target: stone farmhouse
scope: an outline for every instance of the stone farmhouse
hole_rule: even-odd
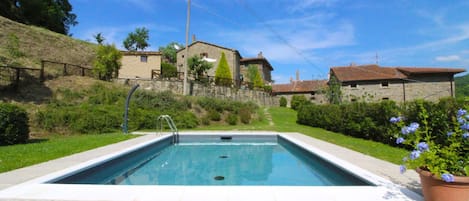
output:
[[[152,79],[152,72],[160,72],[161,68],[161,60],[162,56],[160,52],[148,51],[120,51],[123,55],[121,61],[122,65],[119,71],[118,78],[129,79],[137,79],[135,78],[144,79]]]
[[[253,65],[257,67],[258,71],[259,71],[265,85],[271,85],[272,83],[271,71],[273,71],[273,68],[269,62],[262,54],[262,52],[261,52],[256,56],[258,57],[246,58],[241,58],[240,63],[240,69],[241,77],[245,80],[243,81],[252,82],[246,75],[248,74],[248,67],[249,65]]]
[[[458,73],[465,72],[465,69],[449,68],[402,67],[383,67],[376,65],[369,65],[355,66],[334,67],[330,68],[330,73],[329,86],[333,79],[337,80],[341,91],[341,100],[345,102],[363,101],[370,102],[385,100],[391,100],[399,102],[411,101],[417,99],[422,99],[432,101],[437,101],[441,98],[446,97],[455,97],[455,92],[454,75]]]
[[[202,41],[196,40],[189,45],[188,53],[191,57],[197,55],[209,62],[213,62],[213,68],[207,72],[207,76],[211,77],[215,77],[215,72],[221,57],[222,52],[224,52],[232,74],[234,82],[237,86],[241,86],[243,82],[249,82],[249,81],[246,75],[247,73],[247,66],[251,64],[257,66],[265,84],[272,84],[271,71],[273,71],[273,68],[265,57],[263,57],[261,52],[258,57],[250,58],[243,58],[238,50],[233,49]],[[185,48],[181,48],[177,53],[177,67],[179,72],[183,72],[184,63],[187,58],[185,55]]]
[[[295,95],[302,95],[304,96],[313,103],[318,104],[324,104],[329,103],[325,94],[325,91],[328,87],[328,80],[300,80],[299,71],[296,71],[296,79],[290,78],[290,83],[284,84],[276,84],[272,85],[272,95],[274,96],[285,97],[287,100],[287,106],[290,106],[291,98]]]

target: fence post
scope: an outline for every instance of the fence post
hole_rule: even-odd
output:
[[[67,74],[67,64],[65,63],[63,63],[63,69],[64,67],[63,71],[63,75],[66,76]]]
[[[41,60],[41,64],[40,77],[40,81],[43,82],[44,80],[44,75],[45,61],[43,60]]]
[[[14,88],[17,89],[19,85],[20,79],[20,69],[18,68],[14,68],[16,72],[16,76],[15,81]]]
[[[83,78],[85,75],[85,68],[81,67],[79,68],[81,68],[82,76]]]

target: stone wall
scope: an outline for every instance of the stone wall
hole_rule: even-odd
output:
[[[251,101],[260,105],[265,106],[279,106],[279,98],[271,96],[270,94],[262,91],[249,90],[243,89],[236,89],[228,87],[216,86],[207,86],[199,84],[189,82],[189,94],[193,96],[212,97],[220,99],[229,100],[239,101],[244,102]],[[139,84],[141,89],[149,90],[157,92],[167,91],[169,90],[177,94],[182,94],[183,86],[181,81],[173,80],[161,80],[139,79],[118,79],[114,82],[132,86]]]
[[[357,82],[352,85],[349,83],[344,83],[341,88],[342,92],[342,100],[346,102],[355,101],[359,101],[374,102],[384,100],[392,100],[398,102],[410,101],[418,99],[422,99],[430,101],[437,101],[442,98],[447,97],[454,97],[455,91],[454,82],[452,78],[444,75],[427,76],[423,77],[416,77],[406,80],[399,80],[384,82],[372,82],[374,81],[366,82]]]

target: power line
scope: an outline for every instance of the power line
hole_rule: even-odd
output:
[[[243,1],[245,0],[238,0],[239,4],[243,6],[246,10],[266,27],[270,32],[274,34],[274,35],[278,40],[282,42],[291,49],[298,55],[301,57],[318,72],[322,76],[323,74],[320,70],[318,66],[315,65],[308,57],[304,55],[302,51],[293,45],[280,34],[271,26],[267,23],[266,23],[264,19],[255,12],[248,4]]]

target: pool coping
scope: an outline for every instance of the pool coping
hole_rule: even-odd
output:
[[[25,178],[18,178],[17,183],[11,182],[9,188],[0,191],[0,200],[125,200],[309,200],[312,196],[320,200],[423,200],[419,194],[409,190],[406,181],[388,170],[395,167],[394,172],[399,173],[398,166],[381,160],[358,153],[342,147],[309,137],[299,133],[287,133],[264,131],[193,131],[191,132],[180,132],[181,135],[197,135],[204,134],[218,135],[222,134],[237,135],[257,134],[266,135],[280,135],[322,156],[327,160],[340,165],[349,170],[364,177],[369,180],[373,180],[379,186],[356,186],[350,187],[336,186],[332,187],[286,186],[130,186],[86,185],[40,184],[46,181],[68,172],[74,171],[100,160],[107,159],[163,138],[168,135],[147,135],[112,145],[81,153],[33,166],[5,173],[0,175],[0,181],[4,181],[5,175],[9,175],[11,180],[16,175],[20,177],[20,173],[30,172],[37,173]],[[47,171],[47,167],[56,167]],[[370,167],[374,164],[374,169]],[[385,174],[380,173],[384,170]]]

